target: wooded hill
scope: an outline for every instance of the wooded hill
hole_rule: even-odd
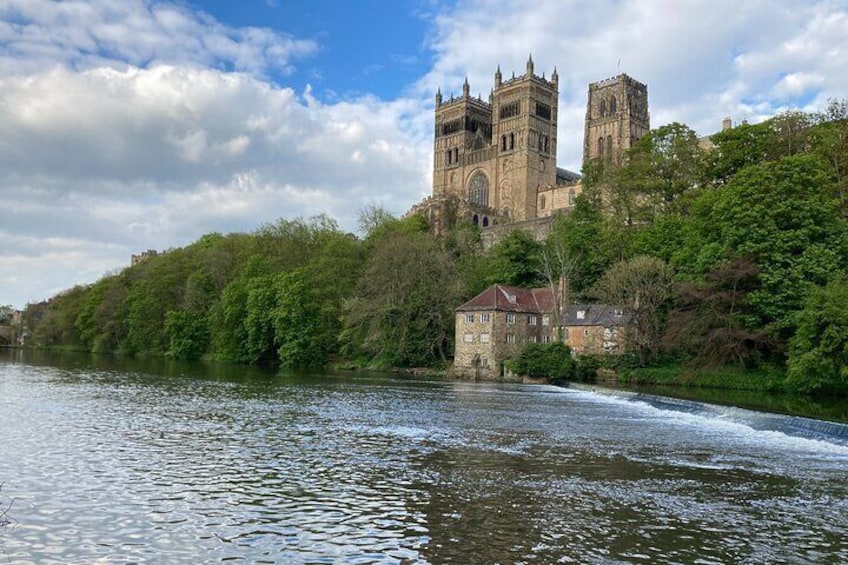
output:
[[[790,111],[758,125],[740,125],[712,136],[713,149],[704,149],[692,129],[676,123],[655,129],[637,142],[620,167],[599,160],[585,166],[585,187],[572,213],[557,220],[548,242],[538,243],[516,231],[485,253],[476,227],[460,224],[441,240],[432,238],[422,218],[395,219],[377,208],[363,211],[360,237],[341,231],[331,218],[281,220],[249,234],[208,234],[189,246],[158,255],[86,287],[77,287],[25,310],[30,345],[193,359],[203,357],[241,363],[272,363],[287,366],[316,366],[336,362],[383,367],[431,366],[448,364],[453,347],[454,308],[494,282],[538,287],[565,272],[575,297],[627,305],[633,310],[639,337],[629,345],[639,366],[673,362],[693,366],[777,367],[785,371],[787,385],[806,391],[847,391],[848,383],[848,103],[841,100],[817,115]]]

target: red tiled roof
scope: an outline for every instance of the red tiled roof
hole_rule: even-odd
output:
[[[551,311],[553,307],[553,300],[551,288],[537,288],[531,289],[494,284],[464,304],[457,308],[457,311],[493,310],[519,312],[541,313]]]

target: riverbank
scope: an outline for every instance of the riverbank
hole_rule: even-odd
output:
[[[677,386],[691,388],[712,388],[734,390],[793,393],[786,384],[786,373],[780,369],[772,367],[750,370],[727,366],[703,368],[694,368],[681,365],[665,365],[654,367],[641,367],[620,369],[616,370],[614,378],[618,384],[633,386],[653,385],[668,386]]]

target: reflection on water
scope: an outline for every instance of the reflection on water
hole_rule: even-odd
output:
[[[0,535],[0,563],[184,562],[319,563],[766,563],[848,563],[848,443],[836,438],[798,437],[773,429],[758,429],[743,421],[665,409],[625,398],[555,388],[413,381],[382,377],[279,375],[236,367],[143,363],[75,358],[71,363],[51,359],[0,363],[0,497],[14,497],[15,526]]]

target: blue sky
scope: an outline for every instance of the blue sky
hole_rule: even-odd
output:
[[[290,76],[271,76],[273,80],[290,85],[299,90],[311,83],[316,95],[327,100],[370,93],[385,99],[399,96],[428,70],[433,55],[424,43],[428,32],[428,18],[434,11],[434,4],[422,1],[359,0],[355,1],[329,0],[300,1],[284,0],[245,0],[238,2],[223,0],[209,0],[191,3],[217,19],[235,26],[268,27],[298,37],[312,39],[321,47]]]
[[[822,110],[830,98],[848,98],[848,0],[412,0],[407,2],[322,0],[0,0],[0,185],[3,207],[0,217],[0,303],[20,307],[126,267],[132,253],[187,245],[208,232],[250,231],[277,219],[329,214],[343,229],[356,230],[358,210],[374,204],[400,215],[430,193],[432,169],[433,94],[459,92],[467,75],[473,92],[487,96],[498,64],[506,75],[521,73],[531,52],[538,72],[560,71],[557,165],[576,170],[580,167],[587,84],[623,71],[648,85],[652,126],[681,121],[703,135],[716,131],[725,117],[756,122],[787,109]]]

